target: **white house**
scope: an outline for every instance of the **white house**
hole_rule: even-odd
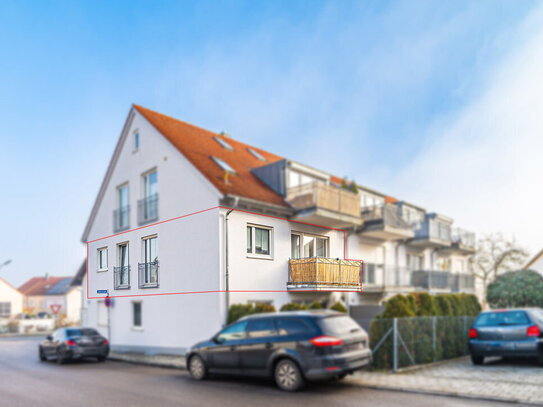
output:
[[[6,281],[0,277],[0,319],[10,319],[19,314],[22,313],[23,301],[23,294],[18,290]]]
[[[438,292],[473,291],[473,277],[469,274],[467,258],[473,253],[474,237],[472,233],[451,229],[452,219],[395,199],[362,186],[357,194],[341,188],[341,179],[322,171],[233,140],[226,133],[216,134],[134,104],[131,108],[82,237],[88,248],[88,274],[83,280],[83,324],[96,327],[109,336],[113,349],[152,352],[182,352],[195,341],[209,337],[224,324],[228,306],[235,303],[260,302],[273,304],[278,310],[284,303],[321,301],[327,305],[339,300],[349,305],[353,313],[380,304],[394,293],[420,290]],[[108,314],[104,298],[107,294],[114,299]]]

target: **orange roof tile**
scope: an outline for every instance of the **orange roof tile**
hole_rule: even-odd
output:
[[[72,277],[48,277],[47,279],[44,277],[33,277],[28,281],[18,288],[20,292],[27,296],[42,295],[46,295],[47,291],[54,287],[58,283],[64,279]]]
[[[228,194],[240,196],[272,204],[283,206],[289,206],[282,197],[267,186],[256,176],[252,173],[251,169],[281,160],[284,158],[263,150],[187,123],[137,105],[132,105],[146,119],[167,139],[223,194]],[[221,159],[227,163],[238,175],[230,174],[226,184],[224,178],[224,170],[220,168],[218,164],[212,160],[211,156]],[[220,138],[233,147],[233,151],[223,147],[213,138]],[[248,148],[252,148],[263,156],[267,161],[260,160],[248,151]]]

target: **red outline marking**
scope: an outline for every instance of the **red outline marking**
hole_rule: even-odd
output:
[[[346,259],[346,230],[314,224],[270,215],[262,214],[245,210],[232,208],[219,205],[213,207],[183,215],[173,218],[151,224],[132,229],[89,241],[86,243],[87,247],[87,258],[86,262],[87,270],[87,299],[103,299],[107,296],[101,297],[96,296],[94,297],[89,297],[89,281],[88,254],[89,250],[88,245],[91,243],[146,228],[160,224],[176,220],[213,210],[218,208],[240,212],[282,220],[331,230],[343,232],[344,246],[344,260],[353,261],[361,261],[362,265],[362,271],[361,280],[363,276],[363,267],[364,261],[360,259]],[[231,293],[266,293],[289,292],[303,293],[320,292],[357,292],[362,293],[362,282],[359,290],[227,290],[209,290],[166,293],[135,294],[129,295],[109,295],[108,298],[118,298],[137,297],[170,295],[191,294],[220,293],[230,292]]]

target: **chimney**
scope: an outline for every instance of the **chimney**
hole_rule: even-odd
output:
[[[49,273],[45,273],[45,280],[48,280],[49,276]]]
[[[227,132],[223,130],[223,131],[220,132],[220,135],[226,138],[230,138],[230,134]]]

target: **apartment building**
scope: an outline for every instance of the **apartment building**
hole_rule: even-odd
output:
[[[340,300],[354,308],[379,304],[394,293],[418,290],[441,292],[473,290],[466,260],[473,252],[472,234],[453,232],[450,219],[361,186],[358,194],[342,188],[342,180],[323,171],[236,141],[224,133],[213,133],[134,104],[130,111],[81,239],[88,246],[88,274],[83,280],[83,291],[87,296],[83,302],[84,324],[95,326],[109,336],[114,349],[153,352],[182,352],[195,341],[212,335],[224,324],[228,306],[235,303],[272,303],[278,310],[285,302],[320,302],[327,304]],[[107,310],[104,298],[107,294],[113,298],[113,305]]]

